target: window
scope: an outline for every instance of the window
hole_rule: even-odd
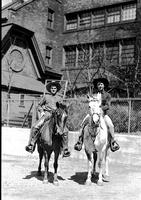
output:
[[[115,7],[113,8],[107,9],[107,23],[113,23],[121,21],[120,20],[120,7]]]
[[[45,60],[47,65],[50,65],[51,63],[52,52],[52,48],[48,46],[46,46],[46,55]]]
[[[136,4],[129,4],[131,5],[127,5],[123,6],[122,11],[122,21],[128,20],[132,20],[136,19]]]
[[[135,41],[133,40],[126,40],[121,43],[122,48],[121,53],[121,64],[123,65],[127,65],[134,64],[134,57],[135,45]]]
[[[76,14],[73,14],[66,16],[66,30],[70,30],[78,28],[77,27],[77,15]]]
[[[24,94],[20,94],[20,99],[19,106],[24,107]]]
[[[113,7],[111,6],[104,9],[103,8],[95,9],[83,12],[82,11],[77,13],[71,13],[66,15],[66,30],[71,30],[84,28],[91,27],[96,27],[101,26],[112,23],[116,23],[131,20],[135,20],[136,18],[136,3],[128,3],[130,4],[119,5],[115,6],[115,4]]]
[[[48,11],[48,16],[47,25],[48,27],[53,29],[54,23],[54,11],[49,8]]]
[[[89,50],[89,45],[81,45],[78,49],[78,65],[81,66],[81,63],[84,67],[86,64],[86,67],[89,63],[89,59],[90,55]]]
[[[76,62],[76,47],[72,46],[71,46],[65,49],[65,65],[68,66],[75,66]]]
[[[91,13],[89,12],[85,12],[87,13],[82,13],[79,15],[80,21],[79,25],[81,26],[79,27],[89,27],[91,24]]]
[[[92,26],[95,27],[102,25],[104,25],[105,19],[105,14],[104,10],[100,10],[98,11],[94,11],[92,14]]]
[[[92,45],[92,53],[91,62],[93,66],[99,66],[104,60],[105,55],[103,54],[105,54],[104,50],[105,46],[104,48],[104,43],[96,43]]]
[[[114,64],[118,64],[119,60],[119,42],[109,42],[111,43],[107,43],[106,46],[106,60],[110,63]]]
[[[65,48],[65,56],[66,54],[65,64],[68,68],[75,67],[84,67],[88,67],[90,63],[91,63],[93,67],[97,67],[107,63],[107,66],[111,64],[116,65],[120,64],[124,66],[125,65],[134,65],[135,45],[135,41],[133,37],[132,39],[128,39],[113,41],[102,42],[91,44],[84,44],[73,46],[69,46]],[[79,62],[76,64],[77,60]]]

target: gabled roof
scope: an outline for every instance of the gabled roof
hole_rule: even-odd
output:
[[[9,3],[8,3],[2,7],[2,12],[4,10],[11,9],[15,11],[30,3],[35,0],[29,0],[23,1],[21,0],[21,2],[19,1],[15,1],[17,0],[13,1]]]
[[[1,52],[2,57],[4,56],[11,44],[10,43],[10,36],[14,35],[19,36],[23,35],[21,36],[27,41],[28,41],[31,50],[35,61],[37,66],[38,66],[39,74],[38,73],[39,77],[37,78],[44,80],[47,78],[48,78],[47,75],[50,76],[55,79],[60,79],[62,75],[60,73],[54,72],[54,71],[50,69],[46,69],[46,67],[39,48],[33,31],[30,30],[20,26],[16,24],[11,23],[9,24],[2,24],[2,39],[1,44],[2,54]]]
[[[1,34],[2,38],[1,36],[2,41],[3,39],[11,28],[12,26],[12,24],[7,24],[6,26],[2,26],[2,33],[1,31],[2,35]]]
[[[16,88],[21,90],[21,89],[25,90],[25,89],[27,90],[39,92],[43,93],[44,91],[44,84],[40,81],[36,80],[33,78],[20,75],[15,73],[14,76],[14,77],[11,82],[11,86],[12,88]],[[2,86],[7,86],[9,83],[9,73],[5,71],[3,71],[2,74]]]

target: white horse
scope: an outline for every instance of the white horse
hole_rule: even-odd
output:
[[[108,167],[108,147],[109,149],[108,142],[108,131],[103,116],[103,112],[100,106],[101,104],[101,94],[97,93],[99,94],[94,94],[92,97],[88,96],[89,104],[90,115],[89,119],[89,123],[84,129],[84,146],[85,150],[88,160],[88,173],[86,181],[86,184],[91,184],[91,179],[93,174],[94,176],[96,172],[96,159],[97,161],[98,167],[99,169],[97,185],[103,185],[103,180],[104,176],[107,177],[109,176]]]

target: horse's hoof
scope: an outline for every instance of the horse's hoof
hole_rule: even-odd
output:
[[[97,177],[97,173],[95,172],[92,173],[92,178],[93,178]]]
[[[107,175],[103,175],[102,178],[104,182],[109,182],[110,181],[110,177]]]
[[[58,181],[54,181],[53,183],[55,186],[59,186],[59,182]]]
[[[43,180],[43,184],[48,184],[48,180]]]
[[[103,186],[103,182],[98,180],[97,183],[98,186]]]
[[[87,180],[85,183],[85,185],[89,186],[93,183],[89,180]]]

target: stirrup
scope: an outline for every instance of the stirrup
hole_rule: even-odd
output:
[[[33,153],[35,149],[35,145],[33,146],[34,145],[29,145],[25,147],[25,150],[30,153]]]

